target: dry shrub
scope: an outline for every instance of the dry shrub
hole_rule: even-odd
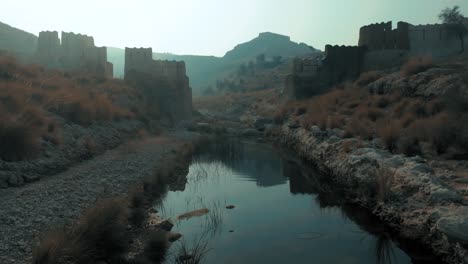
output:
[[[16,121],[12,121],[2,120],[0,123],[0,158],[6,161],[17,161],[33,157],[39,151],[40,147],[40,136],[29,126],[21,122]]]
[[[401,122],[398,120],[392,120],[388,119],[382,121],[377,124],[377,131],[378,135],[382,140],[387,149],[393,152],[396,150],[400,134],[402,129]]]
[[[403,76],[408,77],[415,74],[423,72],[429,69],[434,67],[434,64],[432,59],[431,58],[423,57],[414,57],[416,58],[411,58],[403,65],[401,69],[401,73]]]
[[[377,189],[377,199],[381,202],[385,203],[384,202],[388,201],[389,197],[391,193],[391,188],[395,180],[395,177],[396,171],[392,171],[388,169],[382,168],[381,168],[376,171],[375,176],[376,183]]]
[[[127,214],[126,203],[120,199],[106,199],[97,203],[96,206],[84,213],[76,224],[69,229],[56,231],[45,236],[33,250],[33,263],[39,264],[66,263],[94,263],[99,261],[118,258],[123,256],[128,250],[129,233],[126,229]]]
[[[89,136],[84,136],[82,139],[82,143],[88,155],[91,156],[95,155],[98,151],[98,147],[93,137],[88,135]]]
[[[351,140],[345,140],[343,141],[342,142],[342,148],[344,152],[349,153],[356,149],[364,147],[361,141]]]
[[[415,133],[414,129],[409,131],[404,131],[402,135],[401,134],[397,144],[398,146],[398,151],[408,156],[412,156],[419,155],[421,154],[420,139],[417,135],[413,134]]]
[[[369,140],[373,138],[374,135],[373,126],[371,122],[367,120],[361,120],[356,118],[352,118],[348,123],[344,131],[344,137],[358,137],[365,140]]]
[[[371,83],[381,78],[382,77],[382,73],[377,71],[368,71],[370,72],[365,72],[361,74],[357,80],[356,79],[355,84],[362,87],[366,86]]]
[[[381,96],[380,98],[379,96],[376,102],[377,107],[381,108],[385,108],[390,104],[390,100],[385,96]]]

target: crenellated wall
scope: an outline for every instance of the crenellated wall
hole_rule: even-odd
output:
[[[430,56],[436,58],[444,57],[454,55],[461,51],[461,43],[457,36],[444,24],[420,25],[415,26],[404,22],[398,22],[397,29],[392,29],[392,22],[367,25],[360,29],[359,46],[367,47],[368,51],[386,50],[406,50],[410,55],[417,56]]]
[[[39,63],[47,67],[52,68],[59,68],[60,46],[60,42],[57,31],[46,31],[39,33],[36,56]]]
[[[180,62],[174,61],[153,60],[152,55],[152,48],[125,48],[125,73],[126,73],[132,70],[136,70],[142,72],[147,73],[159,78],[163,78],[171,80],[178,80],[182,79],[186,77],[186,73],[185,62],[181,61]]]
[[[184,62],[153,60],[151,48],[125,48],[125,69],[124,76],[125,80],[143,91],[146,97],[150,102],[154,102],[151,107],[157,107],[154,109],[163,116],[168,118],[173,123],[183,120],[190,120],[192,113],[192,92],[189,86],[189,80],[186,74],[186,68]]]
[[[327,90],[343,81],[356,79],[362,72],[378,70],[397,69],[411,57],[418,56],[424,56],[441,59],[460,54],[463,49],[461,41],[447,25],[441,24],[415,26],[405,22],[398,22],[397,28],[392,29],[392,21],[364,26],[360,28],[358,46],[326,46],[324,58],[315,60],[305,59],[295,59],[292,64],[291,74],[286,77],[284,88],[284,93],[287,99],[297,99],[309,97]],[[468,53],[468,35],[465,39],[465,54]],[[464,23],[468,28],[468,18],[464,18]]]
[[[455,55],[461,51],[461,43],[458,37],[444,24],[433,24],[429,25],[409,25],[409,40],[412,54],[419,55],[430,55],[433,57],[441,57]]]
[[[409,49],[408,28],[409,24],[405,22],[398,22],[396,29],[392,29],[392,22],[373,24],[361,27],[359,35],[359,41],[358,46],[364,46],[371,50],[399,49]]]
[[[104,76],[112,78],[112,64],[107,61],[107,47],[95,47],[93,38],[86,35],[63,32],[61,33],[61,42],[56,31],[52,32],[47,31],[45,32],[40,32],[38,42],[36,53],[36,59],[38,63],[50,68],[87,73],[99,76]]]
[[[292,64],[292,73],[286,77],[284,88],[284,93],[287,99],[300,99],[309,97],[318,94],[323,93],[331,87],[347,80],[351,80],[357,78],[361,72],[363,65],[364,55],[366,50],[364,47],[352,46],[336,46],[326,45],[323,58],[305,59],[295,59]]]

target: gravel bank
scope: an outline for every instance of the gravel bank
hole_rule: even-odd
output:
[[[76,218],[82,210],[90,206],[100,197],[104,197],[125,194],[131,186],[153,172],[158,166],[162,166],[172,153],[183,147],[184,140],[178,137],[165,137],[151,138],[127,143],[119,147],[78,165],[66,171],[19,188],[12,188],[0,190],[0,263],[4,264],[15,263],[30,263],[32,245],[35,238],[43,232],[58,225],[63,225]],[[185,139],[190,138],[185,135]]]

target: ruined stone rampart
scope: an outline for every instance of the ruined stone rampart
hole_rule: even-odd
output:
[[[398,22],[397,29],[392,29],[392,22],[373,24],[360,28],[359,46],[365,46],[369,51],[386,50],[406,50],[410,55],[417,56],[430,56],[436,58],[454,55],[461,51],[461,42],[453,31],[451,31],[447,25],[443,24],[419,25],[415,26],[404,22]],[[466,23],[468,24],[468,19]]]
[[[185,62],[153,60],[151,48],[125,48],[125,80],[138,88],[142,89],[146,97],[155,104],[153,107],[164,116],[169,118],[172,122],[191,119],[192,111],[192,92],[189,86],[189,80],[186,74]]]
[[[440,24],[432,24],[428,25],[409,25],[409,40],[412,54],[429,55],[433,57],[443,57],[458,54],[461,50],[461,42],[455,33],[449,29],[448,25]]]
[[[60,46],[60,42],[57,31],[45,31],[39,33],[37,48],[37,54],[36,54],[38,62],[43,65],[50,68],[59,68]]]
[[[322,92],[343,81],[355,79],[364,71],[383,70],[401,67],[410,57],[419,56],[425,56],[440,59],[459,54],[463,50],[462,41],[447,24],[421,25],[416,26],[405,22],[398,22],[397,28],[392,29],[392,22],[385,22],[361,27],[358,46],[326,46],[324,59],[317,61],[295,59],[292,65],[291,74],[286,77],[284,91],[287,99],[298,99],[311,96]],[[468,35],[465,39],[465,54],[468,53]],[[468,27],[468,18],[465,18],[463,23]]]
[[[134,70],[145,73],[150,74],[154,77],[159,78],[171,80],[180,80],[186,77],[186,71],[185,62],[181,61],[180,62],[174,61],[153,60],[152,55],[152,48],[125,48],[125,73]]]
[[[305,98],[322,93],[331,87],[347,80],[353,79],[358,77],[363,66],[363,60],[366,48],[355,46],[335,46],[327,45],[325,49],[325,53],[323,58],[309,59],[302,59],[296,58],[292,64],[292,73],[286,77],[284,91],[287,98],[292,99],[298,99]]]
[[[37,62],[47,67],[62,70],[80,72],[101,76],[112,77],[112,64],[107,61],[107,47],[96,47],[94,44],[94,39],[90,36],[72,33],[62,32],[60,41],[57,31],[51,32],[45,31],[47,32],[40,32],[38,42],[36,53],[36,58]]]
[[[371,50],[398,49],[409,49],[409,43],[408,32],[409,24],[404,22],[398,22],[397,29],[392,29],[392,22],[373,24],[365,26],[360,29],[359,43],[358,45],[362,47],[364,46]]]

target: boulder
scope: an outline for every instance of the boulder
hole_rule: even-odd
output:
[[[171,219],[166,219],[162,221],[157,224],[157,228],[158,227],[163,230],[167,231],[171,231],[174,225],[170,220]]]
[[[173,242],[177,241],[178,240],[182,237],[182,234],[178,233],[173,233],[171,232],[167,234],[167,237],[168,241]]]
[[[267,118],[257,118],[254,123],[254,125],[255,129],[260,130],[265,130],[265,126],[273,124],[273,119]]]
[[[10,175],[6,173],[0,173],[0,189],[8,188],[9,184],[8,182],[9,180]]]
[[[437,229],[443,233],[447,236],[449,240],[455,241],[465,246],[468,246],[468,208],[465,207],[458,211],[459,212],[454,213],[449,216],[443,217],[437,222]]]
[[[243,131],[242,129],[241,135],[247,137],[256,137],[260,136],[260,132],[258,130],[254,129],[244,129]]]
[[[16,175],[12,174],[8,179],[8,185],[12,187],[19,187],[24,185],[25,183],[23,177],[19,175]]]

